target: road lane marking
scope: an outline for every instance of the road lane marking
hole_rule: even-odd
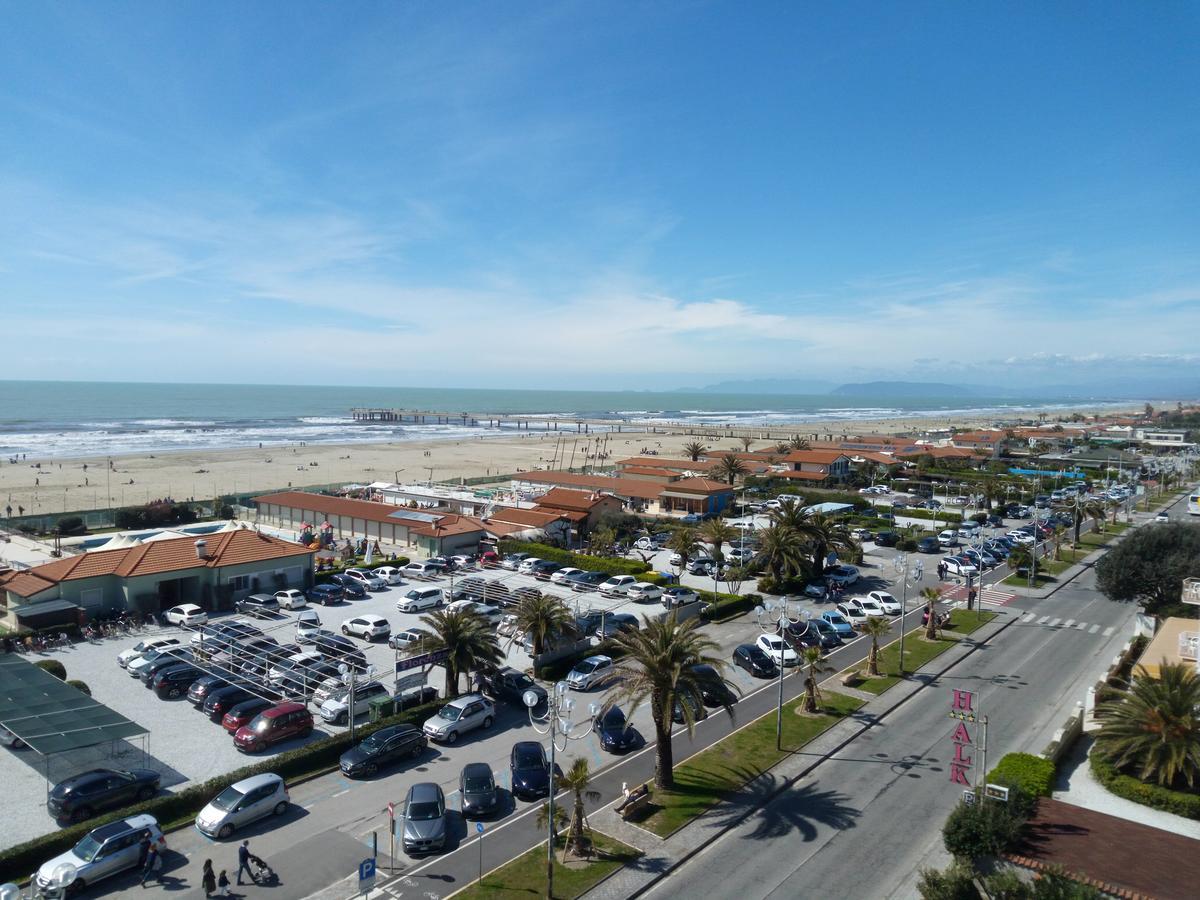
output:
[[[1074,626],[1076,620],[1072,619],[1068,619],[1064,624],[1064,628],[1070,628]]]
[[[1062,620],[1059,618],[1054,618],[1048,623],[1048,627],[1057,627]]]
[[[342,790],[337,792],[336,792],[331,795],[331,799],[341,796],[350,792],[351,788],[346,788]]]
[[[1099,624],[1093,624],[1089,630],[1089,634],[1096,634],[1100,629]]]
[[[1030,613],[1021,618],[1022,624],[1027,624],[1031,622],[1035,619],[1035,614]]]
[[[1088,623],[1084,622],[1080,622],[1075,626],[1077,630],[1083,630],[1088,627]]]
[[[1109,637],[1115,632],[1115,627],[1111,626],[1104,629],[1103,636],[1105,637]]]
[[[1042,625],[1048,621],[1049,617],[1047,614],[1047,616],[1043,616],[1038,619],[1036,625]]]

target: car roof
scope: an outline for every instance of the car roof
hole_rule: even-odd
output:
[[[158,821],[150,814],[140,814],[106,824],[93,829],[89,834],[98,840],[103,841],[119,835],[125,834],[129,831],[149,828],[158,826]]]
[[[285,702],[279,704],[264,711],[262,715],[268,718],[274,718],[285,714],[307,709],[305,705],[297,702]]]
[[[436,783],[428,782],[420,782],[412,785],[409,790],[408,795],[409,802],[423,802],[440,801],[442,798],[441,789]]]
[[[448,701],[445,706],[464,707],[470,703],[485,699],[481,694],[465,694]]]
[[[230,786],[243,793],[259,788],[268,784],[275,784],[283,781],[282,777],[274,773],[261,773],[236,782]]]
[[[492,778],[493,774],[490,765],[480,762],[471,762],[463,766],[462,773],[463,777],[471,776],[486,775]]]
[[[593,655],[595,656],[590,656],[584,659],[583,662],[589,662],[595,664],[611,663],[612,661],[611,657],[604,655]]]

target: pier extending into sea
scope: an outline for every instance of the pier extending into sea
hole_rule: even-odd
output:
[[[786,440],[798,436],[811,441],[847,440],[852,436],[846,433],[803,431],[800,426],[785,426],[701,424],[679,422],[643,421],[634,418],[606,417],[543,416],[515,413],[448,412],[442,411],[372,407],[356,407],[351,410],[354,421],[363,423],[432,424],[457,425],[464,427],[498,428],[502,425],[514,425],[518,430],[583,433],[601,431],[691,435],[712,438],[750,438],[758,440]]]

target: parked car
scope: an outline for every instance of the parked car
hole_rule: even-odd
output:
[[[601,594],[609,596],[623,596],[636,583],[636,579],[631,575],[614,575],[601,582],[596,588]]]
[[[281,609],[295,610],[304,608],[307,604],[307,600],[304,592],[298,589],[286,589],[278,591],[273,595]]]
[[[443,567],[427,561],[425,562],[411,562],[401,567],[400,571],[403,577],[407,579],[426,580],[440,576],[445,572]]]
[[[140,641],[132,648],[127,649],[118,654],[117,659],[118,665],[123,668],[127,668],[130,663],[150,651],[171,647],[179,647],[182,641],[176,637],[158,637],[150,638]]]
[[[513,745],[510,756],[511,790],[515,797],[525,800],[531,800],[546,797],[549,790],[550,766],[543,747],[540,743],[533,741],[520,741]]]
[[[524,673],[510,667],[504,667],[485,674],[483,681],[483,692],[489,696],[509,703],[522,709],[526,708],[524,697],[526,693],[531,691],[538,697],[534,708],[543,706],[547,701],[547,690]]]
[[[481,576],[470,576],[458,580],[450,585],[441,589],[442,599],[448,603],[463,599],[478,599],[482,597],[488,581]]]
[[[401,760],[418,758],[427,749],[427,739],[416,726],[409,724],[401,724],[385,727],[374,732],[364,740],[342,754],[339,760],[339,767],[342,774],[348,777],[371,777],[381,768]]]
[[[788,623],[783,632],[783,636],[789,645],[799,653],[809,647],[823,648],[820,634],[814,629],[810,628],[807,621]]]
[[[98,768],[77,774],[55,784],[47,796],[47,809],[54,818],[62,822],[82,822],[102,811],[148,800],[157,794],[160,786],[161,776],[158,772],[144,769],[127,770]]]
[[[522,586],[515,589],[508,596],[501,600],[499,605],[512,606],[519,606],[529,600],[536,600],[541,598],[542,592],[538,588],[530,586]]]
[[[404,583],[403,574],[398,567],[390,566],[382,566],[372,570],[372,574],[377,577],[381,578],[389,585],[398,585]]]
[[[307,601],[325,606],[338,604],[345,599],[345,593],[340,585],[330,583],[316,584],[306,593]]]
[[[238,729],[234,735],[234,742],[237,749],[243,752],[261,752],[274,744],[300,737],[306,737],[312,732],[314,725],[313,719],[307,708],[302,704],[294,702],[285,702],[263,711],[249,724]]]
[[[388,640],[388,646],[393,649],[400,650],[407,650],[415,646],[420,644],[422,640],[427,639],[429,635],[418,629],[405,629],[391,635]]]
[[[243,685],[232,684],[210,690],[205,698],[201,708],[204,714],[213,722],[221,722],[225,714],[237,705],[256,696],[249,688]]]
[[[385,589],[388,583],[387,580],[373,572],[369,572],[358,568],[350,568],[345,571],[345,576],[354,580],[367,591],[376,591]]]
[[[132,676],[140,678],[147,688],[152,687],[153,678],[160,671],[168,667],[184,662],[192,662],[194,657],[190,650],[177,647],[167,647],[151,650],[129,663],[126,671]]]
[[[518,563],[514,571],[520,574],[532,574],[533,568],[536,564],[542,561],[541,559],[533,556],[527,556]]]
[[[436,714],[425,721],[422,732],[432,740],[453,744],[464,734],[477,728],[489,729],[494,721],[495,710],[491,701],[479,694],[467,694],[451,700]]]
[[[512,571],[516,571],[521,563],[532,555],[528,553],[513,553],[505,556],[500,563],[501,567]]]
[[[103,879],[138,866],[140,862],[140,842],[144,833],[149,832],[151,842],[156,842],[163,837],[157,821],[152,815],[142,814],[117,820],[91,830],[71,849],[56,856],[41,865],[34,876],[36,891],[40,896],[60,896],[60,889],[56,880],[58,870],[65,864],[74,868],[75,879],[70,886],[70,892],[77,895]]]
[[[578,662],[565,679],[569,687],[574,690],[590,690],[613,673],[614,665],[613,660],[609,657],[604,655],[595,655]]]
[[[330,576],[331,583],[335,584],[341,588],[345,598],[361,599],[367,597],[367,592],[365,588],[354,579],[343,573],[336,573]]]
[[[268,669],[267,680],[273,683],[279,682],[295,668],[319,662],[324,659],[324,655],[315,649],[311,649],[282,659],[274,660]]]
[[[644,737],[628,722],[624,713],[618,706],[612,706],[595,717],[594,728],[600,739],[601,748],[611,753],[624,753],[641,747],[645,742]]]
[[[252,594],[235,601],[234,607],[237,612],[261,618],[269,618],[279,610],[279,601],[271,594]]]
[[[855,605],[869,617],[873,617],[884,618],[886,614],[881,604],[869,597],[852,598],[849,602]]]
[[[968,558],[960,556],[947,557],[942,560],[948,574],[963,576],[977,574],[979,570]]]
[[[860,607],[857,603],[851,601],[839,604],[835,607],[836,611],[849,622],[852,626],[856,627],[862,625],[869,616],[867,612]]]
[[[358,637],[369,642],[382,638],[386,639],[391,630],[388,621],[381,616],[370,614],[365,614],[345,620],[341,625],[341,631],[344,635]]]
[[[446,608],[446,612],[471,612],[491,623],[497,625],[504,614],[494,606],[469,600],[460,600],[450,604]]]
[[[561,564],[550,560],[538,560],[537,563],[530,568],[530,574],[541,580],[550,580],[553,574],[562,568]]]
[[[406,853],[413,854],[437,851],[444,848],[447,828],[445,802],[441,788],[434,782],[420,782],[411,786],[406,797],[402,826],[402,845]]]
[[[323,721],[339,725],[348,723],[352,715],[355,719],[369,710],[371,701],[380,697],[388,696],[390,692],[383,684],[377,681],[370,681],[363,684],[355,684],[352,707],[349,689],[345,690],[321,703],[319,713]]]
[[[944,548],[957,546],[959,541],[959,536],[957,531],[953,529],[945,529],[937,535],[937,539],[940,546]]]
[[[756,644],[771,660],[776,666],[793,667],[799,663],[799,658],[796,652],[786,642],[782,637],[776,634],[763,634],[758,637]]]
[[[305,609],[298,614],[296,622],[296,642],[301,644],[310,643],[317,633],[322,631],[322,622],[316,610]]]
[[[198,709],[202,709],[205,701],[211,691],[229,686],[229,682],[223,674],[206,673],[192,682],[187,693],[188,700]]]
[[[226,712],[221,720],[222,727],[232,735],[239,729],[252,721],[263,711],[275,705],[272,700],[262,697],[252,697],[235,705]]]
[[[604,582],[608,577],[606,573],[599,572],[585,571],[569,577],[568,584],[573,590],[580,592],[596,590],[600,584]]]
[[[499,809],[500,797],[491,767],[485,763],[473,762],[465,765],[459,775],[459,795],[461,799],[461,811],[464,818],[478,817],[494,813]]]
[[[625,595],[630,600],[634,602],[641,603],[661,601],[664,595],[664,590],[660,586],[644,582],[636,582],[628,588]]]
[[[809,627],[815,630],[820,636],[823,648],[831,649],[843,643],[843,636],[830,622],[822,618],[818,617],[809,620]]]
[[[696,602],[700,599],[698,592],[690,588],[682,586],[673,586],[663,589],[662,602],[667,609],[672,609]]]
[[[205,624],[209,620],[206,612],[195,604],[183,604],[171,608],[165,611],[164,618],[169,624],[187,627],[193,627]]]
[[[705,704],[713,706],[736,703],[738,699],[737,695],[729,686],[723,677],[714,666],[707,664],[696,664],[691,667],[692,673],[698,683],[702,700]]]
[[[854,583],[859,580],[860,575],[859,571],[855,566],[842,564],[830,566],[825,569],[822,576],[828,581],[836,584],[849,585]]]
[[[867,592],[866,597],[878,604],[885,615],[898,615],[903,611],[901,603],[893,595],[886,591],[878,590]]]
[[[151,686],[157,696],[161,699],[173,699],[186,695],[192,683],[204,674],[204,671],[189,663],[181,663],[177,665],[166,667],[155,674]]]
[[[898,533],[891,531],[880,531],[875,535],[874,542],[878,547],[894,547],[898,544],[900,537]]]
[[[742,644],[735,648],[732,655],[732,662],[753,676],[763,678],[772,678],[778,674],[778,667],[772,658],[762,648],[755,644]]]
[[[290,799],[283,777],[273,773],[263,773],[239,781],[225,788],[204,807],[195,819],[195,826],[202,834],[219,839],[227,839],[236,830],[270,815],[281,816],[289,809]]]
[[[550,577],[550,582],[558,584],[568,584],[571,578],[576,575],[583,574],[585,570],[574,567],[562,567],[553,573]]]

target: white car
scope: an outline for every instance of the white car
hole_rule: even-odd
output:
[[[602,655],[595,655],[587,658],[578,663],[567,676],[566,681],[570,688],[574,690],[589,690],[601,680],[612,673],[614,665],[610,657]]]
[[[978,568],[974,565],[961,558],[955,557],[947,557],[942,560],[948,574],[963,576],[978,574]]]
[[[420,562],[411,562],[400,568],[401,576],[421,579],[425,579],[435,577],[443,574],[442,568],[438,566]]]
[[[207,613],[196,604],[183,604],[167,610],[164,614],[165,620],[170,624],[188,627],[202,625],[208,622]]]
[[[411,588],[396,604],[397,611],[409,613],[438,606],[442,603],[444,591],[436,587]]]
[[[195,827],[206,836],[222,839],[228,838],[238,828],[270,815],[281,816],[289,809],[290,798],[283,778],[273,773],[263,773],[237,782],[224,789],[196,816]]]
[[[849,603],[856,606],[869,617],[876,617],[883,618],[886,614],[882,605],[869,597],[858,597],[850,600]]]
[[[391,566],[383,566],[372,570],[372,574],[377,577],[381,578],[389,585],[403,584],[403,575],[399,568]]]
[[[307,600],[303,591],[296,589],[289,589],[276,592],[274,596],[278,603],[280,608],[292,610],[301,609],[307,607]]]
[[[348,636],[352,635],[370,641],[380,638],[386,638],[390,633],[390,626],[386,619],[380,616],[368,614],[346,619],[341,625],[341,630],[343,634]]]
[[[36,886],[34,892],[39,896],[61,896],[56,877],[59,869],[65,864],[74,870],[76,878],[72,885],[73,892],[89,889],[101,880],[128,869],[139,866],[139,837],[147,831],[153,843],[163,837],[157,821],[152,815],[142,814],[121,819],[93,829],[72,848],[45,862],[38,868],[34,880]]]
[[[561,584],[565,584],[571,576],[583,573],[585,570],[579,568],[565,567],[557,570],[551,575],[550,579],[552,583]]]
[[[430,635],[418,629],[406,629],[395,633],[388,639],[388,646],[393,649],[402,650],[406,650],[414,646],[418,645],[424,640],[430,637]]]
[[[602,595],[619,596],[626,594],[629,589],[636,583],[636,579],[631,575],[614,575],[598,585],[597,589]]]
[[[374,573],[355,568],[351,568],[346,570],[344,574],[348,577],[352,579],[366,590],[373,591],[383,590],[387,585],[387,581],[383,578],[374,574]]]
[[[870,591],[866,596],[878,604],[886,615],[899,615],[902,611],[902,603],[891,594],[885,591]]]
[[[956,530],[948,529],[939,533],[937,537],[939,545],[943,547],[952,547],[958,545],[958,533]]]
[[[1160,512],[1155,516],[1154,521],[1161,523],[1170,521],[1169,516],[1166,512]]]
[[[1036,541],[1033,535],[1026,532],[1016,531],[1011,532],[1006,536],[1019,544],[1028,545],[1033,545]]]
[[[626,593],[626,597],[635,602],[653,602],[661,600],[663,594],[663,590],[660,586],[642,582],[638,582],[630,586]]]
[[[355,685],[352,714],[350,708],[350,697],[348,689],[325,700],[319,706],[320,717],[326,722],[337,724],[347,724],[351,714],[356,718],[370,709],[370,700],[388,695],[388,689],[379,681],[372,681]]]
[[[532,574],[535,565],[543,560],[539,558],[535,557],[527,557],[518,564],[516,571],[520,574]]]
[[[118,665],[124,668],[148,651],[175,646],[182,644],[179,638],[171,637],[161,637],[142,640],[132,648],[127,649],[118,654],[117,659]]]
[[[853,627],[858,627],[865,623],[869,616],[866,612],[858,603],[852,601],[845,603],[839,604],[835,607],[836,611],[849,621]]]
[[[278,661],[271,667],[268,673],[268,680],[273,683],[277,683],[297,668],[302,668],[312,666],[324,660],[323,654],[314,650],[299,653]]]
[[[471,611],[497,625],[502,617],[500,610],[496,607],[463,598],[446,606],[446,613],[454,612]]]
[[[468,555],[454,555],[449,558],[450,562],[455,566],[457,570],[461,570],[474,568],[477,562],[475,557]]]
[[[734,546],[724,553],[726,559],[735,563],[742,563],[750,561],[755,555],[755,551],[750,548],[738,546]]]
[[[799,655],[777,634],[761,634],[757,639],[756,644],[777,666],[788,667],[793,667],[799,664]]]
[[[859,579],[860,575],[859,571],[855,566],[845,564],[832,566],[826,569],[823,574],[825,579],[830,582],[845,585],[849,585],[854,583]]]
[[[23,748],[24,744],[19,737],[4,726],[0,726],[0,745],[6,746],[15,750]]]

